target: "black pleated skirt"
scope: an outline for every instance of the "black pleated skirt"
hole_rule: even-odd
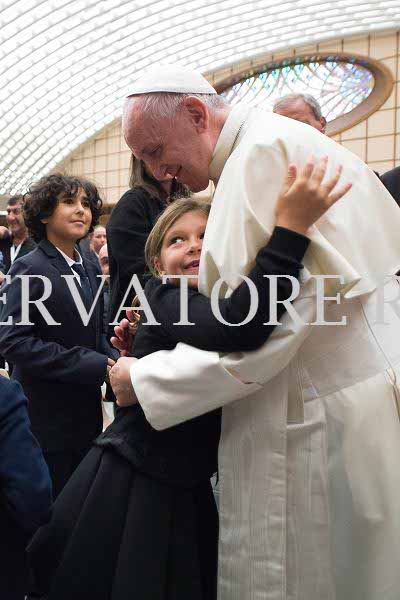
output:
[[[52,521],[38,532],[29,546],[28,552],[34,590],[48,600],[216,600],[218,526],[218,516],[209,480],[190,489],[168,485],[138,471],[125,459],[111,449],[94,446],[77,469],[55,503]]]

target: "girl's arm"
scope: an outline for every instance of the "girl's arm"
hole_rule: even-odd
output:
[[[159,316],[167,315],[163,321],[172,339],[176,342],[183,342],[201,349],[223,352],[251,351],[260,348],[272,333],[276,325],[264,325],[270,321],[270,281],[264,275],[288,275],[298,279],[302,267],[301,263],[310,241],[304,235],[315,222],[339,199],[350,189],[351,184],[347,184],[334,191],[341,175],[341,166],[337,169],[335,174],[328,182],[323,183],[327,167],[327,158],[325,155],[316,166],[311,159],[299,174],[295,166],[290,164],[275,207],[276,226],[267,245],[257,253],[255,266],[249,275],[258,292],[258,306],[255,316],[249,323],[235,327],[220,322],[212,312],[210,300],[198,293],[191,293],[189,300],[189,321],[193,322],[197,327],[172,325],[179,321],[179,302],[174,299],[174,290],[170,291],[170,298],[158,298]],[[220,312],[226,322],[239,325],[247,316],[250,308],[250,295],[247,283],[243,282],[233,293],[230,298],[219,301]],[[277,277],[277,301],[287,300],[292,292],[292,282],[286,277]],[[280,303],[277,308],[277,318],[281,318],[285,311],[284,306]]]
[[[264,344],[275,328],[275,325],[263,325],[270,321],[270,280],[264,275],[288,275],[298,279],[302,268],[301,262],[309,244],[309,239],[300,234],[282,227],[276,227],[267,245],[258,252],[256,259],[256,264],[247,277],[255,284],[258,295],[258,307],[254,318],[247,324],[237,325],[246,319],[250,308],[250,294],[248,284],[244,281],[239,285],[229,298],[219,300],[219,309],[223,320],[234,325],[223,324],[213,313],[210,299],[200,293],[189,290],[188,307],[188,320],[196,325],[176,325],[180,320],[180,288],[170,284],[158,286],[151,302],[151,307],[157,319],[162,325],[163,330],[174,343],[183,342],[201,349],[222,352],[247,351],[255,350]],[[287,300],[292,292],[292,282],[286,277],[277,277],[277,301]],[[278,304],[277,317],[281,318],[285,311],[283,304]]]

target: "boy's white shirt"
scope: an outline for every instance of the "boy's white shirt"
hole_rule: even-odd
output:
[[[70,257],[66,254],[59,248],[56,245],[56,248],[66,261],[71,270],[74,264],[79,264],[83,266],[83,262],[82,258],[80,254],[76,248],[74,250],[76,256],[75,260]],[[72,271],[72,272],[78,280],[79,284],[80,286],[81,284],[80,276],[74,271]]]

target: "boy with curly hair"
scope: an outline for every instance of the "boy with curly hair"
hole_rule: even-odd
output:
[[[9,282],[2,288],[4,305],[1,312],[0,353],[14,364],[13,378],[20,381],[29,400],[29,412],[33,431],[42,447],[52,477],[54,494],[57,496],[102,428],[101,386],[112,363],[112,351],[106,344],[102,331],[102,295],[97,293],[100,282],[98,265],[81,258],[76,243],[94,229],[100,215],[102,204],[98,191],[93,184],[81,178],[52,174],[32,186],[25,198],[24,211],[26,225],[38,246],[33,252],[15,261],[9,273]],[[90,316],[87,323],[81,316],[83,305]],[[71,293],[74,283],[76,294]]]

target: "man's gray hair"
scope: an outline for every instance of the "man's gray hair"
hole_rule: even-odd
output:
[[[178,112],[185,98],[190,97],[195,97],[201,100],[213,111],[224,108],[227,104],[223,97],[216,94],[201,94],[159,92],[133,96],[127,98],[135,98],[140,99],[141,109],[150,117],[154,119],[165,118],[171,118]]]
[[[293,93],[285,96],[279,99],[274,103],[273,108],[273,112],[276,112],[277,109],[289,107],[291,104],[300,99],[304,101],[311,109],[316,119],[319,120],[323,117],[321,107],[317,100],[313,96],[309,94],[297,93]]]

